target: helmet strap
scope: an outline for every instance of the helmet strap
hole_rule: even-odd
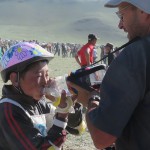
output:
[[[16,87],[14,84],[13,86],[21,95],[22,93],[22,92],[20,88],[21,87]]]
[[[22,94],[22,91],[20,85],[20,74],[21,73],[17,72],[17,79],[16,77],[17,81],[16,79],[17,86],[15,85],[13,85],[16,90],[21,94]]]

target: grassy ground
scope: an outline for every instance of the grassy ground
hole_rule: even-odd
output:
[[[89,132],[87,130],[86,132],[79,136],[68,135],[67,137],[67,141],[66,141],[64,146],[64,150],[96,150],[96,148],[95,148],[90,136]]]

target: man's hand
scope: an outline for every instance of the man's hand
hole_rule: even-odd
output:
[[[69,90],[73,95],[77,95],[77,101],[81,103],[86,107],[87,107],[89,98],[90,98],[91,93],[88,91],[84,89],[79,86],[77,86],[77,85],[72,83],[72,82],[67,81],[67,83]],[[73,91],[74,88],[77,92],[78,93],[74,93],[74,89]]]

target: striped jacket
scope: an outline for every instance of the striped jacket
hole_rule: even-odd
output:
[[[53,124],[51,128],[47,125],[48,124],[49,124],[48,120],[46,118],[50,117],[46,117],[47,116],[52,114],[52,110],[46,102],[42,100],[38,102],[33,99],[32,98],[18,92],[13,86],[9,85],[4,85],[2,92],[3,97],[2,98],[0,102],[0,150],[43,150],[50,149],[48,150],[56,149],[60,149],[61,146],[64,142],[66,138],[66,131],[59,127]],[[46,126],[36,123],[35,124],[36,120],[31,119],[36,116],[38,118],[37,121],[38,123],[41,119],[41,122],[45,122]],[[43,121],[41,116],[44,116],[45,119],[44,120]],[[37,126],[34,125],[36,124]]]

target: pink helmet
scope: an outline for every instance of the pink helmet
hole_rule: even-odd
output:
[[[50,53],[46,50],[40,46],[36,44],[25,42],[21,42],[17,44],[12,46],[12,47],[5,52],[1,60],[1,73],[2,79],[5,83],[6,82],[9,80],[9,76],[11,72],[20,72],[24,70],[25,68],[25,67],[34,62],[42,60],[47,60],[48,62],[55,56],[51,53]]]

